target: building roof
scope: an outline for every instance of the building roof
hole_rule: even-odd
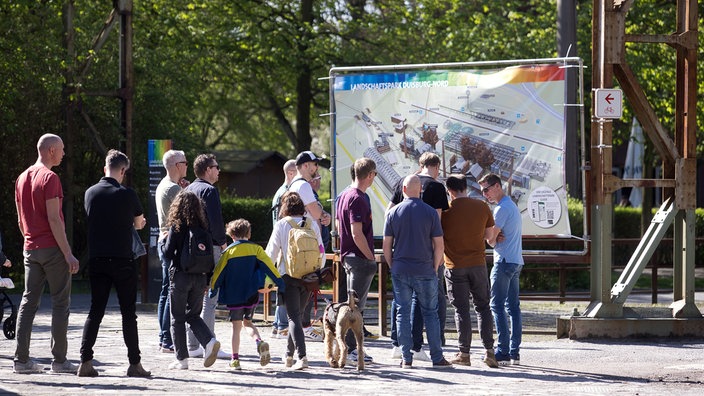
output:
[[[251,150],[228,150],[226,151],[216,151],[214,153],[217,158],[218,163],[223,171],[234,173],[247,173],[251,171],[255,168],[261,166],[263,162],[273,157],[273,159],[281,161],[282,164],[289,159],[275,151]]]

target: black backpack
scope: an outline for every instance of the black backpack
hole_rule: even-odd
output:
[[[281,205],[281,198],[283,194],[278,197],[278,198],[276,203],[272,206],[268,212],[268,213],[272,213],[273,212],[276,219],[278,220],[279,216],[279,212]],[[303,178],[298,178],[296,179],[295,179],[287,186],[285,191],[287,192],[295,182],[299,181],[303,180],[301,181],[308,182]]]
[[[184,238],[180,259],[180,266],[181,270],[187,273],[211,273],[214,269],[213,243],[211,234],[209,231],[199,227],[193,227],[189,229],[187,238]]]

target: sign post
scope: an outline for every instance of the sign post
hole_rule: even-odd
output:
[[[622,110],[623,106],[622,99],[622,90],[618,89],[595,89],[595,114],[597,118],[617,119],[622,117]]]

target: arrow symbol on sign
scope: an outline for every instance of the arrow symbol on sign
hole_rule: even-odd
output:
[[[608,104],[611,104],[614,99],[616,99],[611,96],[611,93],[610,93],[605,97],[605,101],[606,100]]]

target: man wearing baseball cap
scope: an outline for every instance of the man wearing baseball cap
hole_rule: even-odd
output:
[[[306,209],[306,214],[322,224],[322,225],[329,226],[331,219],[330,215],[324,211],[322,206],[316,198],[312,188],[308,182],[312,180],[318,170],[318,163],[321,159],[311,151],[303,151],[296,156],[296,163],[297,173],[293,180],[289,186],[289,191],[297,192],[301,197]]]

